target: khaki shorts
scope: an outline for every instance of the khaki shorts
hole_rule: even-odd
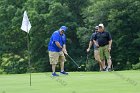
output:
[[[98,48],[97,50],[96,48],[94,51],[94,56],[95,60],[99,61],[100,57]]]
[[[63,52],[62,51],[60,52],[53,52],[49,51],[49,54],[50,64],[57,64],[59,62],[65,62],[66,60]]]

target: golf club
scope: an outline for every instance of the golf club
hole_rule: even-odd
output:
[[[114,71],[114,68],[112,63],[112,71]]]
[[[87,59],[86,64],[88,64],[89,54],[87,52]]]
[[[86,60],[86,65],[85,70],[88,71],[88,68],[89,64],[88,63],[89,53],[87,51]]]
[[[80,66],[75,62],[77,61],[74,61],[67,53],[67,55],[73,62],[78,68],[81,68],[81,66]]]

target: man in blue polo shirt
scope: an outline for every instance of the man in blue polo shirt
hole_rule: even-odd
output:
[[[65,26],[61,26],[59,30],[55,31],[52,35],[50,39],[50,41],[48,45],[48,49],[49,53],[50,64],[52,65],[52,76],[58,76],[60,75],[56,74],[55,69],[58,62],[60,62],[61,68],[60,74],[68,75],[68,73],[64,71],[64,63],[66,60],[64,54],[68,55],[67,54],[66,45],[66,37],[64,33],[65,31],[66,33],[67,27]]]

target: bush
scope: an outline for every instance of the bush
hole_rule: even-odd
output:
[[[15,74],[26,73],[27,72],[28,62],[27,64],[27,59],[23,58],[20,56],[15,54],[9,53],[7,54],[3,54],[2,57],[1,68],[0,73],[4,73],[2,72],[9,73],[17,73]]]
[[[138,70],[139,69],[140,71],[140,62],[134,65],[132,65],[132,66],[134,70]]]
[[[0,69],[0,74],[3,74],[3,69]]]

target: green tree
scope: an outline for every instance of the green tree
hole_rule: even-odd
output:
[[[139,21],[138,21],[140,17],[138,16],[140,12],[139,7],[140,2],[137,0],[128,0],[130,1],[124,0],[105,0],[97,1],[99,0],[94,0],[92,4],[87,8],[85,10],[83,13],[84,13],[84,17],[86,17],[84,27],[81,27],[78,32],[81,33],[83,33],[79,36],[81,40],[83,42],[81,39],[85,40],[83,44],[84,45],[85,45],[84,43],[88,42],[87,39],[83,39],[83,38],[88,38],[86,36],[91,34],[93,32],[91,32],[93,28],[94,27],[98,24],[100,23],[104,23],[106,30],[108,30],[111,32],[113,40],[112,53],[111,51],[113,63],[116,67],[116,69],[129,69],[131,68],[132,64],[134,64],[138,62],[138,59],[140,55],[139,51],[138,53],[139,41]],[[130,64],[129,68],[126,66]],[[117,64],[120,64],[118,67]],[[85,33],[87,33],[87,35],[86,35]],[[82,37],[83,37],[82,39],[81,38]],[[82,31],[83,30],[85,31]]]

